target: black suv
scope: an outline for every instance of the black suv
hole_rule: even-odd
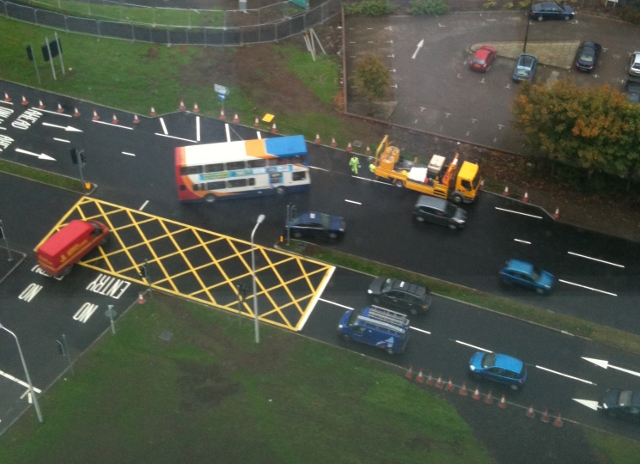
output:
[[[403,281],[399,279],[381,277],[376,279],[369,285],[368,294],[374,304],[397,309],[415,315],[426,312],[430,306],[432,298],[430,292],[426,287],[413,283]]]

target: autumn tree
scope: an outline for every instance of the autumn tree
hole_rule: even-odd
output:
[[[368,53],[361,59],[357,61],[355,73],[352,77],[352,81],[357,88],[357,91],[367,98],[370,101],[374,99],[383,97],[386,89],[390,87],[391,83],[390,72],[388,68],[383,64],[380,58],[373,54]]]
[[[511,111],[515,118],[514,127],[522,130],[532,146],[537,147],[550,159],[585,169],[589,173],[600,172],[629,178],[631,174],[640,164],[640,105],[628,102],[625,94],[612,90],[608,84],[603,86],[577,87],[570,78],[553,83],[549,86],[526,83],[521,86],[516,97],[511,104]]]

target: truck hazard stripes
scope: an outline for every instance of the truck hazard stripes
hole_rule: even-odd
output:
[[[78,264],[118,278],[144,285],[150,284],[152,288],[197,302],[233,312],[254,318],[253,304],[250,242],[240,240],[114,204],[89,198],[81,198],[65,215],[49,234],[53,234],[73,219],[96,220],[108,226],[111,232],[110,242],[85,256]],[[327,264],[255,245],[257,294],[260,320],[284,328],[297,331],[302,329],[335,269]],[[142,267],[146,262],[149,282],[143,277]]]

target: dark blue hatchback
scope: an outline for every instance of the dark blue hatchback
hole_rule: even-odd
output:
[[[531,18],[540,21],[550,19],[558,19],[567,20],[572,19],[575,15],[574,9],[567,5],[562,5],[552,2],[545,2],[532,5],[529,15]]]
[[[310,211],[302,213],[288,224],[291,236],[296,238],[309,237],[324,237],[334,239],[342,237],[346,228],[346,224],[343,218],[319,212]]]
[[[526,366],[522,361],[507,355],[495,353],[478,352],[473,355],[469,362],[469,371],[471,375],[477,378],[483,378],[508,385],[514,390],[518,390],[524,386],[527,376],[527,370]]]

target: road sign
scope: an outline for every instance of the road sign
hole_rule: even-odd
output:
[[[219,99],[224,101],[225,99],[226,98],[224,94],[218,94]]]
[[[214,84],[214,91],[219,94],[224,95],[228,95],[229,91],[225,86]]]

